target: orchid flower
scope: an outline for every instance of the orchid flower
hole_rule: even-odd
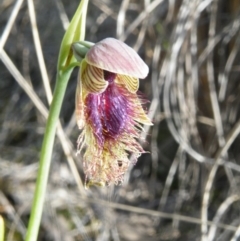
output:
[[[98,185],[102,186],[106,185],[122,183],[125,173],[129,166],[129,153],[133,154],[136,160],[144,151],[140,144],[136,141],[140,136],[141,124],[152,125],[142,106],[145,102],[137,93],[139,86],[139,78],[145,78],[148,74],[148,67],[134,50],[121,41],[111,38],[107,38],[91,46],[85,57],[81,62],[80,70],[76,94],[76,111],[77,125],[82,131],[78,139],[78,153],[84,152],[83,159],[83,164],[87,185]]]

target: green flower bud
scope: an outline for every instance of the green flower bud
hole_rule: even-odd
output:
[[[84,41],[78,41],[80,42],[76,42],[72,44],[72,48],[74,56],[77,60],[77,61],[81,62],[85,57],[90,48],[95,44],[90,42]]]

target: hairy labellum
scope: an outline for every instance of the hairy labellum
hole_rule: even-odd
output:
[[[138,76],[143,76],[146,71],[147,67],[137,54],[129,47],[120,41],[112,39],[106,39],[93,46],[87,54],[86,59],[82,61],[76,96],[76,108],[77,122],[80,129],[83,129],[78,141],[78,153],[86,148],[83,158],[87,183],[101,186],[107,184],[113,183],[118,184],[123,181],[123,177],[129,165],[129,159],[128,154],[131,153],[137,158],[140,154],[144,152],[141,146],[136,140],[139,136],[141,127],[138,123],[151,125],[150,121],[143,110],[141,102],[136,92],[138,88]],[[140,71],[138,65],[135,70],[134,68],[137,63],[141,66]],[[103,51],[109,51],[104,56]],[[98,52],[101,56],[96,57]],[[131,58],[128,57],[131,53]]]
[[[126,96],[123,95],[121,89],[113,82],[108,85],[108,87],[104,92],[100,94],[89,94],[86,99],[86,118],[87,122],[91,123],[91,126],[100,146],[103,146],[105,139],[116,139],[121,134],[123,130],[127,128],[127,125],[129,121],[129,115],[131,111],[131,107],[130,107]]]

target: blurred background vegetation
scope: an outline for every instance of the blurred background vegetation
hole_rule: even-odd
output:
[[[44,211],[38,241],[137,241],[141,240],[160,241],[165,240],[188,241],[240,241],[240,119],[240,49],[240,0],[113,0],[90,0],[88,12],[86,40],[96,42],[107,37],[114,37],[124,41],[138,52],[149,66],[150,73],[146,80],[141,81],[140,91],[149,99],[149,115],[154,123],[154,127],[144,130],[141,141],[148,153],[142,155],[126,176],[124,184],[118,187],[92,188],[88,190],[83,189],[84,177],[80,155],[76,156],[76,141],[79,134],[74,117],[75,94],[77,70],[73,74],[67,90],[61,114],[62,129],[59,128],[55,144]],[[33,9],[33,0],[0,0],[0,183],[0,214],[5,219],[7,241],[19,241],[24,240],[31,207],[41,145],[49,106],[47,101],[48,83],[54,89],[58,52],[63,34],[80,0],[35,0]],[[36,16],[37,24],[33,23]]]

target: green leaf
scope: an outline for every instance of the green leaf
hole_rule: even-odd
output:
[[[88,1],[89,0],[82,0],[74,15],[66,32],[63,38],[60,49],[58,61],[58,67],[57,65],[58,71],[64,70],[62,69],[66,67],[71,63],[72,59],[72,55],[71,44],[78,41],[83,41],[85,37],[86,16],[87,11]]]

